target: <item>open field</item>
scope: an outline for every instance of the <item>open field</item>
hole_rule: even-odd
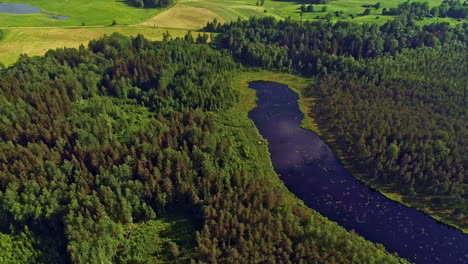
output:
[[[4,32],[4,37],[0,42],[0,62],[8,66],[15,62],[21,53],[25,53],[29,55],[43,55],[46,50],[63,47],[77,47],[81,44],[85,44],[90,40],[114,32],[118,32],[124,35],[136,35],[140,33],[153,40],[161,39],[164,32],[169,29],[172,36],[182,36],[189,30],[198,30],[215,18],[222,22],[236,20],[240,17],[245,19],[251,16],[271,16],[281,19],[287,18],[300,19],[299,4],[292,2],[266,0],[263,6],[256,6],[257,0],[225,0],[221,1],[207,0],[178,0],[176,4],[166,9],[142,9],[129,6],[122,1],[106,0],[95,2],[84,0],[67,1],[49,0],[3,0],[2,2],[29,4],[41,8],[43,12],[72,17],[68,20],[60,20],[52,19],[43,14],[18,15],[6,14],[0,14],[0,27]],[[367,4],[376,4],[379,0],[338,0],[327,3],[327,12],[320,12],[322,5],[314,5],[318,12],[304,13],[302,18],[313,20],[317,17],[323,17],[328,13],[339,11],[345,12],[340,19],[362,23],[382,24],[393,17],[381,15],[381,10],[372,10],[370,16],[360,16],[365,9],[362,5]],[[452,18],[427,18],[417,23],[424,24],[438,22],[461,23]],[[404,0],[393,0],[391,1],[382,1],[382,8],[395,7]],[[429,4],[433,6],[441,4],[442,0],[430,0]],[[114,18],[119,26],[109,27]],[[354,20],[349,16],[354,14]],[[338,18],[332,18],[333,22]]]
[[[133,24],[147,20],[159,13],[165,9],[149,9],[135,8],[126,4],[124,1],[108,0],[93,1],[85,0],[75,0],[71,1],[67,0],[62,1],[56,0],[3,0],[0,2],[9,3],[17,3],[26,4],[38,7],[45,13],[56,15],[67,16],[71,18],[67,20],[59,20],[50,18],[43,14],[30,14],[22,15],[4,14],[0,13],[0,26],[4,27],[15,26],[32,26],[36,27],[43,26],[80,26],[84,23],[86,25],[110,25],[114,19],[120,24],[124,25]]]
[[[225,0],[221,1],[205,0],[178,0],[176,5],[166,9],[144,9],[128,6],[124,1],[106,0],[95,2],[84,0],[67,1],[49,0],[4,0],[1,2],[29,4],[41,8],[43,12],[58,15],[69,16],[70,20],[60,20],[52,19],[43,14],[16,15],[8,14],[0,14],[0,27],[7,27],[30,26],[34,27],[47,26],[80,26],[84,23],[86,25],[110,25],[114,19],[121,25],[129,25],[133,24],[156,25],[163,27],[186,28],[197,29],[204,25],[207,21],[216,18],[222,21],[230,21],[238,19],[238,17],[245,18],[252,16],[273,16],[277,18],[287,18],[300,19],[299,4],[291,2],[266,0],[263,6],[256,6],[257,0]],[[350,15],[354,15],[357,22],[374,23],[382,24],[391,17],[381,15],[381,10],[372,10],[370,16],[359,16],[365,11],[364,4],[376,4],[380,0],[337,0],[328,2],[326,12],[321,12],[322,5],[314,5],[316,12],[304,13],[302,19],[314,19],[318,16],[322,17],[329,13],[340,11],[344,12],[343,19],[351,20]],[[404,0],[392,0],[390,1],[380,1],[383,8],[395,7]],[[429,0],[429,6],[437,6],[444,0]],[[455,23],[456,19],[440,19],[442,20]],[[427,19],[427,21],[436,21],[437,18]]]
[[[219,22],[224,22],[223,18],[217,14],[204,8],[199,7],[195,7],[182,4],[176,4],[174,7],[164,11],[156,16],[140,24],[146,26],[154,26],[174,28],[191,29],[198,29],[204,27],[207,23],[212,21],[216,18]]]
[[[236,20],[238,17],[245,18],[252,16],[271,16],[282,19],[289,17],[300,20],[300,5],[294,2],[290,2],[266,0],[263,6],[256,6],[256,0],[226,0],[222,1],[202,0],[180,0],[179,2],[185,5],[202,8],[210,11],[220,16],[226,21]],[[321,8],[325,5],[314,5],[316,12],[304,13],[302,19],[314,20],[318,16],[323,17],[328,13],[333,13],[337,11],[345,12],[340,19],[362,23],[383,24],[388,20],[393,18],[390,16],[381,16],[382,8],[388,8],[395,7],[405,0],[378,1],[380,0],[337,0],[328,2],[326,12],[321,12]],[[371,11],[371,15],[367,16],[360,16],[366,8],[362,5],[369,4],[374,4],[381,1],[381,9]],[[456,19],[446,18],[427,18],[420,23],[429,23],[437,21],[444,21],[452,23],[456,23]],[[444,0],[429,0],[429,5],[432,6],[440,5]],[[355,18],[353,19],[350,18],[351,13]],[[376,19],[377,15],[380,18]],[[176,5],[174,8],[178,8]]]
[[[154,28],[146,27],[115,26],[113,27],[88,27],[66,28],[22,28],[4,29],[4,38],[0,42],[0,62],[6,65],[10,65],[16,61],[20,55],[24,53],[31,56],[42,55],[49,49],[61,48],[66,47],[70,48],[77,47],[81,44],[87,45],[90,40],[98,38],[106,34],[109,35],[115,32],[129,36],[134,36],[141,34],[147,38],[153,40],[161,40],[164,32],[169,31],[173,37],[183,37],[187,32],[187,30]]]

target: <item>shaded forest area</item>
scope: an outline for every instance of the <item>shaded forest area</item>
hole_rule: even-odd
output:
[[[382,9],[382,15],[396,15],[409,14],[416,19],[422,19],[425,17],[449,17],[453,18],[462,19],[468,18],[468,2],[464,0],[463,4],[460,0],[445,0],[441,5],[430,8],[428,2],[404,2],[398,5],[398,7],[389,9],[385,8]]]
[[[127,0],[127,3],[135,7],[142,8],[162,8],[170,6],[172,3],[173,5],[173,0]]]
[[[269,164],[261,164],[257,148],[266,148],[240,135],[235,128],[243,122],[246,129],[254,129],[251,121],[229,116],[227,110],[237,103],[239,96],[231,84],[232,74],[240,67],[226,51],[217,51],[205,44],[196,44],[189,34],[184,40],[151,42],[140,36],[133,38],[114,35],[90,42],[87,48],[49,50],[43,58],[23,56],[11,67],[0,71],[0,247],[2,263],[144,263],[155,260],[179,263],[399,263],[406,262],[386,252],[381,245],[376,245],[342,228],[309,209],[287,193]],[[163,220],[174,215],[183,215],[189,223],[180,228]],[[166,232],[177,232],[179,239]]]
[[[334,24],[321,22],[278,21],[273,18],[255,18],[219,25],[211,22],[206,27],[220,33],[217,44],[218,48],[230,50],[236,58],[247,65],[313,76],[315,81],[306,92],[306,96],[318,98],[313,108],[317,121],[327,132],[335,137],[338,148],[351,158],[354,168],[366,175],[365,181],[375,183],[378,187],[391,189],[406,197],[405,201],[428,211],[436,211],[436,216],[464,229],[468,228],[468,186],[466,169],[468,148],[466,144],[468,133],[467,99],[468,71],[467,59],[468,27],[466,23],[451,27],[446,23],[438,23],[420,27],[415,24],[411,15],[404,15],[381,26],[338,22]]]

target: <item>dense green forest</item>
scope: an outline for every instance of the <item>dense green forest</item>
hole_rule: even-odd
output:
[[[127,0],[128,3],[133,6],[140,8],[162,8],[170,6],[173,2],[173,0]]]
[[[328,0],[298,0],[300,1],[296,0],[280,0],[278,1],[295,2],[303,4],[326,4],[330,1]]]
[[[49,50],[43,58],[23,56],[11,67],[0,71],[0,252],[0,263],[257,263],[404,263],[404,261],[386,252],[381,245],[375,245],[327,220],[301,203],[290,195],[259,152],[266,153],[266,146],[245,136],[246,131],[255,131],[251,120],[229,110],[240,100],[231,80],[239,66],[226,51],[216,51],[206,44],[196,44],[190,34],[184,39],[159,42],[151,42],[140,36],[132,38],[114,35],[90,42],[87,48]]]
[[[467,228],[467,208],[466,155],[468,148],[466,144],[468,119],[466,105],[468,99],[466,95],[468,69],[468,65],[463,55],[467,52],[466,48],[445,46],[431,49],[406,50],[394,58],[385,57],[370,61],[366,68],[374,70],[358,76],[352,71],[332,74],[320,79],[307,91],[307,95],[321,98],[313,108],[319,122],[325,125],[337,138],[337,143],[347,153],[351,154],[359,170],[368,173],[368,178],[382,185],[391,184],[402,193],[406,195],[430,198],[433,210],[446,210],[450,213],[446,216],[463,228]]]
[[[220,25],[210,22],[207,27],[219,32],[217,46],[231,51],[236,58],[248,65],[313,76],[315,81],[306,92],[306,96],[319,98],[312,109],[321,127],[336,138],[336,146],[351,158],[354,169],[366,174],[366,181],[375,183],[379,188],[388,187],[407,198],[405,202],[436,212],[436,216],[465,229],[468,225],[467,189],[466,168],[468,147],[465,142],[468,135],[467,97],[468,71],[467,59],[468,27],[466,23],[451,27],[446,23],[438,23],[420,27],[415,24],[410,14],[388,22],[380,27],[373,25],[361,25],[343,22],[332,23],[316,22],[277,21],[273,18],[255,18]]]
[[[437,23],[422,27],[416,25],[410,15],[397,17],[394,21],[389,21],[382,26],[363,24],[359,24],[342,21],[336,23],[316,22],[301,22],[290,19],[279,21],[272,17],[262,18],[251,18],[247,20],[228,23],[221,25],[215,22],[210,22],[204,30],[220,32],[217,43],[220,48],[230,50],[236,58],[249,65],[289,72],[293,72],[310,76],[319,74],[327,74],[335,71],[358,70],[365,68],[363,59],[379,57],[385,55],[394,55],[406,48],[432,47],[455,44],[462,45],[468,41],[468,28],[466,23],[451,27],[446,23]]]
[[[382,15],[396,15],[409,14],[413,16],[417,19],[421,19],[425,17],[449,17],[461,19],[468,18],[468,2],[464,0],[463,4],[460,0],[445,0],[441,5],[430,8],[428,2],[411,2],[407,1],[400,4],[395,8],[385,9],[387,8],[382,9]]]

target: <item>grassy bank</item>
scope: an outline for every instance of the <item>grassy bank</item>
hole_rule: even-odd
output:
[[[277,196],[283,196],[291,207],[299,206],[310,212],[314,219],[319,219],[320,225],[322,229],[330,229],[337,233],[347,233],[356,238],[356,242],[360,244],[373,247],[375,250],[380,249],[384,249],[381,244],[375,244],[366,240],[362,237],[353,232],[349,232],[339,225],[306,206],[303,201],[290,192],[276,173],[273,168],[268,147],[268,142],[261,136],[254,123],[248,116],[249,112],[256,107],[256,101],[257,99],[255,90],[248,87],[248,82],[255,81],[271,81],[286,84],[297,92],[303,89],[310,83],[310,79],[300,77],[289,74],[269,72],[269,71],[251,71],[237,73],[233,81],[234,87],[238,90],[240,97],[236,106],[229,110],[221,112],[217,112],[215,115],[219,129],[227,138],[231,138],[235,148],[246,154],[246,158],[239,161],[230,161],[233,162],[242,162],[246,168],[260,168],[255,175],[257,177],[261,176],[276,188]],[[401,263],[408,263],[405,259],[400,259]]]

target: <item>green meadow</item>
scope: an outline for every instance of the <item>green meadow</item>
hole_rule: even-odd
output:
[[[19,3],[39,7],[45,13],[71,17],[67,20],[59,20],[50,18],[44,14],[28,14],[22,15],[4,14],[0,14],[0,26],[5,27],[28,27],[61,26],[71,26],[92,25],[110,25],[114,19],[120,24],[133,24],[147,20],[162,11],[161,9],[147,9],[135,8],[128,5],[123,1],[109,0],[92,1],[82,0],[66,0],[62,1],[56,0],[2,0],[2,2],[9,3]]]
[[[206,9],[220,16],[226,21],[236,20],[238,17],[245,18],[252,16],[273,16],[277,18],[285,18],[290,17],[294,19],[301,19],[300,10],[301,5],[294,2],[266,0],[263,6],[256,6],[256,0],[227,0],[223,1],[201,0],[183,0],[179,2],[189,6]],[[376,0],[338,0],[332,1],[325,5],[328,9],[324,12],[321,11],[324,5],[314,5],[315,12],[303,13],[302,20],[316,20],[318,16],[320,20],[329,13],[344,12],[339,18],[333,17],[331,21],[344,20],[352,20],[359,23],[383,24],[388,20],[393,18],[390,16],[382,16],[382,8],[390,8],[398,6],[403,0],[380,1]],[[381,8],[377,10],[371,8],[371,14],[367,16],[361,16],[366,8],[362,5],[371,4],[375,4],[381,1]],[[456,23],[456,19],[446,18],[426,18],[420,23],[429,23],[437,21],[443,21],[451,23]],[[444,0],[429,0],[429,5],[432,6],[440,5]],[[353,14],[354,19],[350,18]]]
[[[361,16],[365,9],[364,4],[376,4],[379,0],[337,0],[328,2],[326,12],[321,12],[323,5],[314,5],[315,12],[304,13],[300,15],[300,4],[293,2],[266,0],[263,6],[256,6],[257,0],[225,0],[221,1],[207,0],[179,0],[171,7],[164,9],[147,9],[137,8],[127,5],[124,1],[108,0],[96,1],[76,0],[72,1],[46,0],[3,0],[2,2],[27,4],[38,7],[45,13],[71,17],[67,20],[59,20],[50,18],[43,14],[35,14],[17,15],[0,13],[0,30],[4,30],[4,36],[0,41],[0,63],[8,66],[15,62],[21,54],[36,55],[42,55],[49,49],[68,47],[77,47],[81,44],[85,44],[90,40],[116,32],[126,35],[133,35],[142,34],[153,40],[160,40],[163,34],[168,29],[173,37],[182,36],[189,30],[198,30],[215,18],[221,22],[225,22],[253,16],[272,16],[279,19],[290,17],[293,19],[312,20],[322,19],[328,14],[342,13],[339,18],[333,15],[328,18],[334,22],[339,20],[352,21],[359,23],[383,24],[393,17],[381,15],[382,8],[395,7],[404,0],[381,1],[381,8],[377,10],[372,9],[371,14],[367,16]],[[450,18],[426,18],[418,23],[423,24],[437,22],[462,23]],[[429,0],[430,7],[438,5],[444,0]],[[118,26],[110,26],[114,19]]]

